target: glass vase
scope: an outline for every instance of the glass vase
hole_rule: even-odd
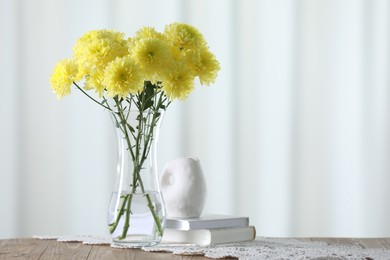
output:
[[[129,247],[136,247],[151,246],[159,243],[162,237],[165,220],[165,210],[157,175],[156,150],[159,131],[164,111],[150,111],[141,112],[137,110],[132,110],[128,111],[110,112],[116,134],[117,140],[117,166],[115,186],[112,194],[108,212],[108,226],[114,244]]]

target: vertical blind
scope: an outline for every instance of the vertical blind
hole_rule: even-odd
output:
[[[389,236],[390,197],[390,163],[390,104],[389,80],[390,58],[390,7],[388,1],[321,0],[313,1],[199,0],[137,1],[114,0],[81,1],[71,0],[5,0],[0,3],[0,31],[2,36],[0,52],[1,97],[0,108],[0,238],[49,234],[106,234],[106,212],[114,180],[116,155],[114,134],[108,114],[73,89],[71,95],[61,100],[56,99],[49,86],[49,77],[57,60],[71,56],[71,48],[77,39],[88,30],[110,28],[122,31],[131,37],[141,26],[152,26],[161,31],[165,24],[176,21],[189,23],[200,29],[219,60],[222,68],[215,84],[209,87],[199,86],[186,101],[173,103],[166,113],[160,135],[158,159],[160,171],[166,162],[182,156],[195,156],[200,159],[208,185],[208,197],[204,212],[249,216],[259,235],[270,236]]]

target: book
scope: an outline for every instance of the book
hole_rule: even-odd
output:
[[[254,226],[246,226],[248,227],[228,228],[207,229],[185,230],[181,230],[166,228],[163,235],[161,243],[172,244],[191,244],[203,246],[208,245],[212,245],[226,243],[238,242],[251,241],[255,239],[256,235],[256,231]]]
[[[205,215],[198,218],[166,218],[166,228],[172,229],[183,230],[209,229],[218,228],[226,228],[243,227],[247,227],[249,224],[249,217],[241,217],[222,215]]]

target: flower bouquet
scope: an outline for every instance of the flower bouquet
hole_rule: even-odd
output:
[[[211,53],[203,36],[194,26],[181,23],[173,23],[166,26],[162,34],[151,27],[142,27],[133,38],[126,38],[124,34],[113,30],[96,30],[88,32],[78,39],[74,46],[72,59],[64,59],[57,63],[50,80],[51,86],[59,99],[70,94],[72,85],[94,102],[111,113],[118,138],[118,161],[116,186],[110,205],[108,221],[109,230],[115,243],[139,246],[156,244],[161,240],[165,218],[165,213],[157,178],[157,170],[155,164],[155,142],[158,136],[158,129],[164,112],[174,99],[183,100],[194,90],[194,81],[197,77],[203,86],[214,82],[220,67],[213,53]]]

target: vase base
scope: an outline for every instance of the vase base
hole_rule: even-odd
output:
[[[133,236],[128,236],[127,238],[119,240],[114,238],[112,242],[112,244],[119,247],[134,248],[148,247],[156,245],[161,241],[159,240],[155,240],[151,239],[151,237],[141,235],[137,236],[135,235],[131,235]]]

